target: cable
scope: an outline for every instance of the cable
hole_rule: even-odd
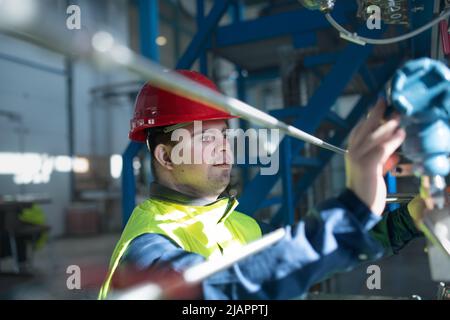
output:
[[[335,29],[339,31],[341,37],[348,40],[361,45],[370,44],[383,45],[390,44],[402,41],[413,37],[419,34],[432,27],[440,21],[449,17],[450,15],[450,9],[442,12],[439,16],[425,25],[413,31],[403,35],[396,37],[389,38],[385,39],[377,39],[362,37],[356,33],[352,33],[343,27],[328,13],[324,14],[327,20]]]

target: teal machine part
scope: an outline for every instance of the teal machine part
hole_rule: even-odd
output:
[[[420,226],[428,238],[435,244],[441,246],[450,256],[450,209],[446,201],[446,183],[445,178],[450,172],[450,70],[446,65],[438,61],[427,58],[421,58],[407,63],[397,71],[392,80],[389,95],[390,103],[397,112],[401,114],[402,124],[407,134],[402,150],[405,156],[414,163],[414,173],[421,178],[421,196],[425,201],[427,209]]]

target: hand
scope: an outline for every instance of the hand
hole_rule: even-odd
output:
[[[387,191],[383,175],[383,168],[387,160],[402,143],[406,136],[405,131],[399,127],[400,123],[400,119],[397,115],[384,123],[383,118],[386,106],[384,101],[380,99],[367,118],[361,121],[354,129],[350,135],[349,140],[348,152],[345,157],[346,169],[346,186],[354,192],[371,210],[374,214],[381,215],[385,207]]]

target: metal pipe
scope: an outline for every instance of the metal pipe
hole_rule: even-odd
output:
[[[282,239],[286,234],[285,228],[280,228],[240,248],[240,249],[216,259],[207,260],[191,267],[184,271],[182,279],[176,282],[168,288],[162,288],[156,283],[145,283],[123,290],[112,291],[107,299],[116,300],[124,300],[128,299],[139,300],[151,300],[164,298],[164,292],[187,284],[193,285],[202,281],[214,274],[223,270],[242,260],[263,250],[273,245]]]
[[[0,29],[18,37],[22,38],[66,55],[91,61],[96,67],[103,68],[123,67],[139,75],[156,86],[173,92],[181,96],[198,101],[209,106],[241,117],[257,125],[264,127],[278,129],[290,136],[340,154],[345,154],[347,151],[324,141],[297,128],[287,124],[264,112],[243,102],[208,89],[174,72],[169,71],[163,67],[135,53],[127,47],[116,42],[113,36],[108,32],[100,31],[92,35],[86,32],[70,33],[57,23],[64,23],[58,15],[53,16],[46,10],[44,19],[38,19],[36,15],[32,18],[23,23],[11,22],[6,15],[7,10],[0,10]]]
[[[207,278],[215,273],[225,269],[247,257],[259,252],[281,240],[286,235],[286,231],[284,228],[280,228],[266,235],[260,239],[254,241],[244,246],[230,254],[225,255],[220,258],[209,260],[188,269],[183,273],[184,280],[189,283],[197,283]]]
[[[390,204],[395,203],[407,203],[411,201],[416,195],[417,194],[412,193],[390,193],[392,194],[388,194],[386,198],[386,203]]]

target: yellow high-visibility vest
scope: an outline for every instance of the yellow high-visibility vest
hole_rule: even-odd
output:
[[[248,243],[261,237],[261,230],[258,224],[253,218],[234,210],[238,204],[236,199],[224,198],[205,206],[198,206],[186,205],[159,199],[150,198],[135,208],[113,252],[111,259],[107,276],[101,288],[98,298],[105,299],[108,294],[112,277],[120,262],[123,255],[134,238],[146,233],[154,233],[163,235],[169,238],[179,245],[184,250],[202,255],[206,258],[212,259]]]

